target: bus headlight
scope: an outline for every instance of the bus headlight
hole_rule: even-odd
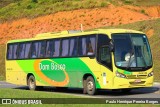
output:
[[[149,73],[148,76],[149,77],[153,76],[153,71]]]
[[[123,73],[116,72],[116,76],[122,78],[126,78],[126,75],[122,74]]]

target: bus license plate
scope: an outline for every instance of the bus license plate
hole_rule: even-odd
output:
[[[141,81],[142,80],[138,79],[133,82],[137,83],[140,83]]]

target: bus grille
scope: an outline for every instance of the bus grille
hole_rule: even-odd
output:
[[[128,82],[132,85],[143,84],[146,83],[144,82],[146,81],[143,81],[139,82]]]
[[[147,75],[127,75],[127,79],[146,79],[147,77]]]

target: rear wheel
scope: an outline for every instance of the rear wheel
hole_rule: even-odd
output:
[[[30,75],[27,81],[28,83],[29,89],[32,90],[36,90],[36,84],[35,77],[32,75]]]
[[[86,80],[84,82],[84,91],[90,95],[94,95],[96,92],[95,82],[92,76],[88,76]]]

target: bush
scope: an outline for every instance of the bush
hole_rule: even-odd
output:
[[[27,9],[32,9],[32,7],[33,6],[29,5],[28,4]]]
[[[37,3],[38,3],[38,0],[32,0],[32,2]]]

